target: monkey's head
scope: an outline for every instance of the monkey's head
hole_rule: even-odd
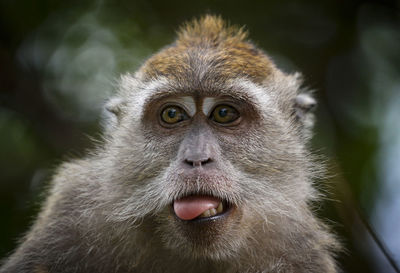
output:
[[[299,75],[288,75],[278,70],[267,55],[247,40],[246,33],[241,29],[227,26],[219,17],[206,16],[182,27],[175,42],[149,58],[136,74],[128,74],[121,78],[119,95],[110,101],[106,108],[113,114],[112,123],[108,128],[106,145],[107,173],[102,176],[107,181],[104,190],[109,191],[108,200],[102,200],[112,208],[107,214],[107,221],[127,227],[140,227],[149,231],[160,241],[162,246],[186,257],[221,259],[234,256],[241,252],[250,240],[256,244],[259,238],[268,239],[271,245],[280,243],[275,238],[294,236],[293,231],[304,222],[307,204],[315,195],[310,182],[315,172],[306,147],[313,116],[309,112],[316,102],[308,95],[301,93]]]

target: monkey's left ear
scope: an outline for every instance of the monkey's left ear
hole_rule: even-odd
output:
[[[312,110],[315,109],[316,105],[316,100],[308,93],[301,93],[296,96],[295,101],[295,111],[296,119],[300,122],[303,129],[304,136],[307,137],[310,135],[310,130],[312,129],[314,122],[314,115]]]
[[[106,131],[108,131],[112,128],[114,128],[119,124],[122,114],[122,107],[124,103],[123,99],[122,99],[118,97],[113,97],[106,102],[104,106],[103,117],[103,127],[104,127]]]

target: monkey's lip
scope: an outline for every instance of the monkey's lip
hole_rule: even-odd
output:
[[[177,220],[188,223],[204,223],[219,220],[224,218],[228,216],[233,209],[233,206],[227,201],[217,197],[212,196],[196,195],[190,195],[177,200],[172,203],[171,208],[172,212]],[[194,217],[182,217],[182,213],[178,212],[176,207],[178,202],[182,202],[182,200],[192,200],[205,199],[208,201],[204,201],[208,204],[202,210],[200,207]],[[207,203],[210,199],[210,203]]]

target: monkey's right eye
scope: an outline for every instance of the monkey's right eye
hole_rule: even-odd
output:
[[[189,118],[185,111],[180,107],[178,106],[169,106],[165,108],[164,109],[161,113],[161,120],[166,123],[169,124],[174,124],[180,122]]]
[[[240,115],[236,109],[228,105],[219,105],[213,110],[211,115],[211,119],[218,123],[223,124],[228,124],[233,122],[238,119]]]

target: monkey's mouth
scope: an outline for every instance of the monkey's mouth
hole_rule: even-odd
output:
[[[232,207],[228,202],[221,199],[213,196],[197,195],[191,195],[174,201],[172,205],[173,212],[177,218],[184,221],[197,222],[203,222],[211,220],[216,220],[226,216],[231,211]]]

